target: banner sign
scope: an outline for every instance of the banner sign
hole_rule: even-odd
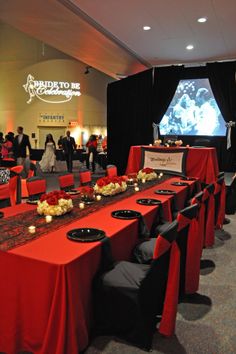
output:
[[[147,167],[152,168],[156,171],[164,172],[165,173],[184,176],[186,173],[186,158],[188,151],[187,149],[171,149],[165,148],[161,149],[155,148],[149,148],[141,147],[142,154],[141,163],[141,169]]]
[[[27,102],[29,105],[36,96],[40,100],[47,103],[62,103],[70,101],[72,97],[77,96],[77,97],[81,95],[80,88],[80,83],[73,82],[55,81],[49,81],[35,80],[33,76],[30,73],[27,77],[27,82],[23,86],[25,90],[29,95],[29,98]]]

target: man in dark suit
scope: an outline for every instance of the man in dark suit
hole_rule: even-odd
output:
[[[28,146],[29,154],[31,153],[31,145],[29,140],[29,136],[25,134],[23,134],[23,127],[18,127],[17,130],[18,135],[16,135],[13,141],[13,147],[14,157],[15,157],[17,161],[17,165],[23,165],[24,167],[24,163],[26,158],[26,149]]]
[[[64,152],[67,165],[67,168],[68,172],[72,172],[73,166],[73,155],[76,150],[76,145],[75,140],[74,138],[70,136],[70,131],[67,131],[66,134],[66,138],[65,136],[62,140],[62,144],[63,152]]]

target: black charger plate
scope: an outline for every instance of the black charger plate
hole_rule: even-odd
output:
[[[71,189],[70,191],[66,192],[67,194],[71,195],[75,195],[80,194],[80,191],[75,189]]]
[[[155,192],[156,194],[165,195],[171,195],[176,194],[176,192],[172,190],[163,189],[163,191],[161,188],[160,190],[156,190]]]
[[[187,177],[182,177],[181,180],[191,181],[195,181],[197,179],[193,177],[189,177],[185,176]]]
[[[26,201],[27,204],[37,205],[38,203],[39,199],[34,200],[28,199]]]
[[[104,231],[99,229],[91,228],[79,228],[77,229],[73,229],[67,232],[67,238],[73,241],[80,242],[93,242],[98,241],[106,237],[106,235]]]
[[[153,206],[160,205],[162,202],[161,201],[156,199],[152,199],[144,198],[145,199],[140,199],[136,200],[137,203],[141,205],[149,206]]]
[[[172,182],[171,185],[176,186],[188,186],[189,184],[185,182]]]
[[[139,218],[141,215],[141,213],[133,210],[116,210],[111,213],[112,217],[120,219],[132,219]]]

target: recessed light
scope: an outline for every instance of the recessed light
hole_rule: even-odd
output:
[[[149,26],[143,26],[143,30],[146,31],[150,30],[152,28]]]
[[[207,19],[206,17],[201,17],[200,19],[199,17],[197,21],[200,23],[204,23],[208,20]]]
[[[191,44],[187,45],[186,48],[187,50],[191,50],[194,49],[194,46]]]

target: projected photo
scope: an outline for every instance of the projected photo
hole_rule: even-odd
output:
[[[225,136],[226,132],[225,122],[217,104],[210,86],[209,79],[192,79],[190,80],[181,80],[177,88],[174,96],[165,114],[160,123],[159,129],[161,135],[188,135],[221,136]]]

